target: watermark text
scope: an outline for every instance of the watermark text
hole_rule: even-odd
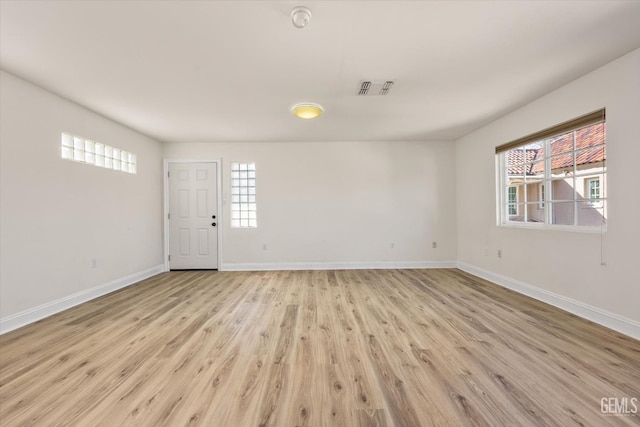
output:
[[[636,416],[638,413],[638,408],[640,404],[638,398],[620,397],[603,397],[600,401],[602,415],[617,416]]]

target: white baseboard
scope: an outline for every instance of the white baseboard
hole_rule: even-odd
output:
[[[452,261],[407,261],[403,262],[325,262],[265,263],[228,263],[223,265],[221,271],[262,271],[285,270],[334,270],[357,269],[412,269],[457,268],[506,288],[549,304],[634,338],[640,340],[640,323],[572,299],[469,264]],[[68,296],[0,319],[0,335],[73,307],[158,274],[164,271],[163,264],[153,267]]]
[[[0,319],[0,335],[29,324],[78,305],[114,291],[125,287],[160,273],[164,271],[164,265],[158,265],[143,271],[138,272],[74,294],[56,300]]]
[[[623,334],[640,340],[640,322],[635,321],[603,310],[573,299],[527,284],[514,279],[479,268],[462,262],[458,262],[457,268],[464,271],[524,295],[528,296],[609,328]]]
[[[308,270],[338,270],[361,269],[420,269],[443,268],[456,268],[458,264],[454,261],[385,261],[383,262],[302,262],[280,263],[226,263],[222,265],[221,271],[253,271]]]

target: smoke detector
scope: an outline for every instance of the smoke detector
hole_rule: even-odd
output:
[[[387,80],[385,81],[361,81],[358,89],[357,96],[383,96],[388,94],[395,81]]]
[[[309,22],[311,18],[311,10],[308,8],[303,6],[299,6],[292,9],[291,13],[291,17],[294,27],[298,28],[302,28],[306,27]]]

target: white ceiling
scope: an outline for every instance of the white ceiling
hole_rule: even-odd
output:
[[[640,47],[640,1],[180,1],[0,1],[0,67],[141,132],[162,141],[321,141],[430,140],[455,139],[610,61]],[[321,118],[305,122],[290,115],[290,106],[303,100],[322,103],[326,112]],[[360,80],[395,80],[391,93],[383,97],[357,97]],[[294,29],[290,17],[291,8],[301,5],[311,8],[313,17],[305,29]]]

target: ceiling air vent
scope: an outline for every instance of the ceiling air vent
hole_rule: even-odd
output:
[[[358,96],[380,96],[387,95],[395,82],[389,80],[387,81],[361,81],[360,86],[358,92]]]

